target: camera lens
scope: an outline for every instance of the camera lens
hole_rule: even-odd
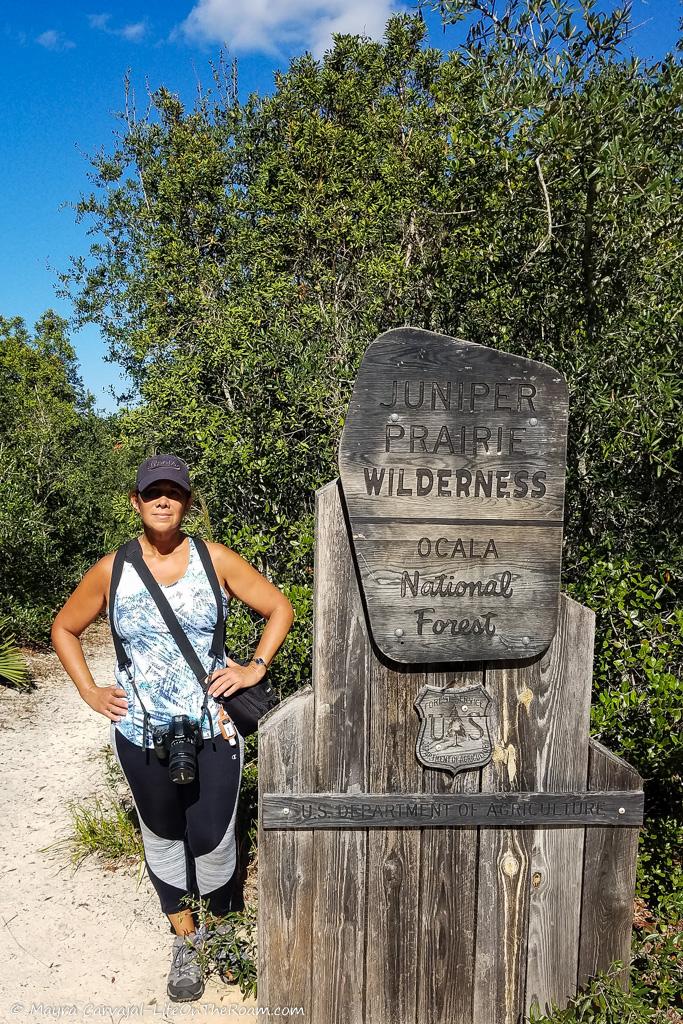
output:
[[[172,740],[169,758],[169,774],[172,782],[179,784],[186,784],[191,783],[195,780],[197,759],[194,738],[183,737]]]

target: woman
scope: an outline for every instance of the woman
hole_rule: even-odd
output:
[[[206,706],[212,721],[202,710],[204,695],[196,677],[184,659],[133,563],[125,561],[110,615],[132,664],[127,673],[117,667],[115,684],[99,688],[87,667],[79,637],[107,606],[115,553],[108,554],[88,571],[56,617],[52,629],[53,645],[64,667],[88,706],[111,721],[111,744],[130,787],[140,822],[148,873],[175,933],[167,990],[170,998],[180,1002],[200,998],[205,986],[196,953],[207,936],[185,904],[188,896],[199,894],[214,919],[233,909],[236,859],[235,819],[243,762],[244,742],[239,733],[231,741],[215,725],[221,707],[213,700],[259,683],[292,625],[293,606],[282,593],[235,552],[219,543],[208,543],[208,551],[221,587],[224,612],[233,595],[268,620],[251,662],[245,667],[224,656],[212,674]],[[181,531],[182,520],[193,502],[188,466],[174,455],[153,456],[140,465],[130,500],[142,523],[139,542],[144,560],[209,674],[212,660],[209,653],[217,615],[215,597],[193,540]],[[197,750],[196,780],[183,786],[171,780],[168,766],[152,752],[154,727],[165,727],[178,714],[200,723],[204,744]],[[152,725],[145,740],[142,703]]]

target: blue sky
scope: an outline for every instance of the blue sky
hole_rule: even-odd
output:
[[[56,274],[67,267],[69,256],[85,254],[89,243],[85,224],[78,225],[68,205],[89,189],[87,156],[102,148],[111,149],[117,124],[114,115],[123,106],[123,78],[129,68],[139,104],[143,106],[147,82],[152,90],[163,84],[191,103],[198,79],[209,85],[209,63],[225,43],[229,56],[238,56],[240,93],[272,91],[274,69],[285,69],[290,59],[307,48],[320,55],[330,42],[331,31],[359,31],[380,39],[387,15],[411,3],[392,0],[173,0],[162,3],[118,3],[76,0],[66,4],[5,0],[0,9],[0,42],[3,68],[0,109],[2,160],[0,199],[0,316],[22,316],[30,327],[48,306],[69,318],[70,304],[55,295]],[[633,49],[644,57],[659,57],[675,45],[683,4],[680,0],[634,0],[634,23],[643,23],[634,37]],[[80,360],[83,379],[102,409],[115,407],[107,387],[123,387],[117,366],[104,361],[105,348],[96,328],[88,327],[72,337]],[[431,43],[448,49],[458,42],[453,29],[444,36],[437,18],[429,18]]]

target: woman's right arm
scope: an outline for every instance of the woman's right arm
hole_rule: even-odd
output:
[[[85,660],[79,636],[97,617],[106,606],[106,597],[111,577],[114,555],[110,554],[104,557],[88,571],[55,618],[51,632],[53,646],[64,668],[76,686],[83,700],[94,710],[113,721],[120,721],[127,711],[127,703],[124,690],[115,685],[99,687],[95,682]]]

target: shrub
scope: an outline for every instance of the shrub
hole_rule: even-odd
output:
[[[533,1010],[529,1017],[530,1024],[679,1024],[683,1018],[683,971],[681,966],[683,953],[683,934],[679,929],[670,928],[659,931],[645,930],[634,935],[630,991],[626,992],[620,987],[619,976],[622,965],[616,961],[608,972],[603,972],[561,1010],[555,1007],[549,1016]]]
[[[683,822],[680,815],[683,804],[683,687],[679,684],[683,659],[683,611],[678,604],[673,571],[664,568],[657,574],[624,558],[600,558],[586,552],[572,572],[573,582],[568,583],[569,594],[593,608],[596,618],[592,731],[612,750],[627,759],[643,775],[646,798],[645,828],[641,834],[637,891],[654,907],[659,907],[667,920],[683,919]]]

